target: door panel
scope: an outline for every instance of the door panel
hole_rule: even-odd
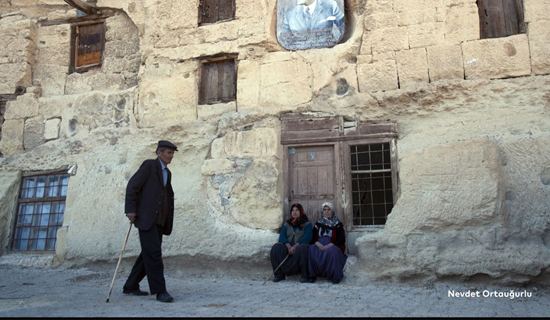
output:
[[[288,192],[290,199],[290,204],[299,203],[303,206],[309,220],[313,223],[321,216],[320,205],[326,201],[332,202],[335,206],[335,193],[337,182],[335,179],[335,154],[333,146],[311,146],[309,147],[289,147],[288,168],[289,175]]]

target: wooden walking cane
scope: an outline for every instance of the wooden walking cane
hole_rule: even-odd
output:
[[[115,281],[116,277],[121,261],[130,233],[132,225],[132,222],[130,222],[130,223],[122,249],[115,271],[111,284],[110,288],[106,302],[108,303]]]
[[[266,285],[265,284],[275,273],[283,264],[287,259],[290,255],[291,254],[287,254],[287,256],[285,258],[274,271],[272,275],[271,275],[266,279],[262,285]]]

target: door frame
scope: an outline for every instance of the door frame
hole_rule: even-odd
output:
[[[334,153],[334,179],[336,184],[334,187],[334,208],[337,215],[342,221],[344,225],[347,225],[346,217],[342,209],[342,204],[343,184],[344,180],[343,173],[341,169],[341,142],[334,142],[332,143],[303,143],[283,145],[283,178],[284,182],[283,201],[283,209],[285,217],[286,217],[290,209],[290,207],[293,203],[290,193],[290,189],[289,178],[290,174],[289,167],[290,163],[288,153],[290,148],[325,146],[332,146]],[[316,221],[310,221],[313,225]]]

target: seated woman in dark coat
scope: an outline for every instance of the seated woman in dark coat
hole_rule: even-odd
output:
[[[300,282],[305,283],[308,279],[308,265],[307,261],[308,255],[308,244],[311,240],[312,236],[312,226],[304,212],[303,207],[297,203],[290,208],[290,217],[283,225],[279,237],[279,242],[273,245],[270,255],[271,263],[274,271],[273,282],[277,282],[285,279],[285,276],[301,273],[301,277]],[[284,260],[284,262],[279,268],[279,266]]]
[[[344,276],[343,271],[347,258],[345,254],[345,231],[343,225],[334,213],[333,205],[329,202],[324,202],[321,207],[322,211],[322,217],[316,223],[313,229],[313,237],[312,242],[314,245],[309,246],[308,263],[309,278],[307,282],[314,282],[317,276],[326,278],[336,284],[340,282]]]

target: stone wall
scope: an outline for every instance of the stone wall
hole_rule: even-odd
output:
[[[111,261],[118,256],[128,223],[123,214],[125,185],[144,159],[153,157],[157,140],[170,139],[179,149],[171,165],[176,201],[175,231],[164,242],[164,256],[217,261],[249,261],[267,267],[269,248],[277,240],[277,230],[287,215],[283,210],[284,177],[280,115],[287,113],[325,114],[363,120],[395,120],[398,126],[399,197],[384,227],[349,231],[348,245],[358,259],[346,272],[375,278],[402,279],[427,279],[451,277],[466,279],[482,276],[507,282],[523,283],[542,279],[548,273],[550,247],[550,185],[549,112],[550,58],[549,3],[545,0],[523,1],[527,33],[502,38],[480,39],[476,0],[345,0],[347,23],[343,42],[333,47],[289,52],[276,43],[276,1],[236,0],[236,19],[198,27],[197,1],[97,1],[97,7],[111,14],[108,19],[103,67],[69,75],[70,22],[77,12],[60,0],[26,0],[22,2],[0,2],[0,95],[10,95],[24,87],[23,93],[6,103],[0,146],[0,180],[5,181],[0,192],[1,253],[10,254],[9,246],[21,171],[54,169],[76,164],[79,171],[70,177],[63,228],[59,231],[54,263],[83,263],[91,261]],[[197,104],[202,58],[222,54],[237,55],[237,101],[210,105]],[[130,259],[140,252],[135,229],[125,253]]]

